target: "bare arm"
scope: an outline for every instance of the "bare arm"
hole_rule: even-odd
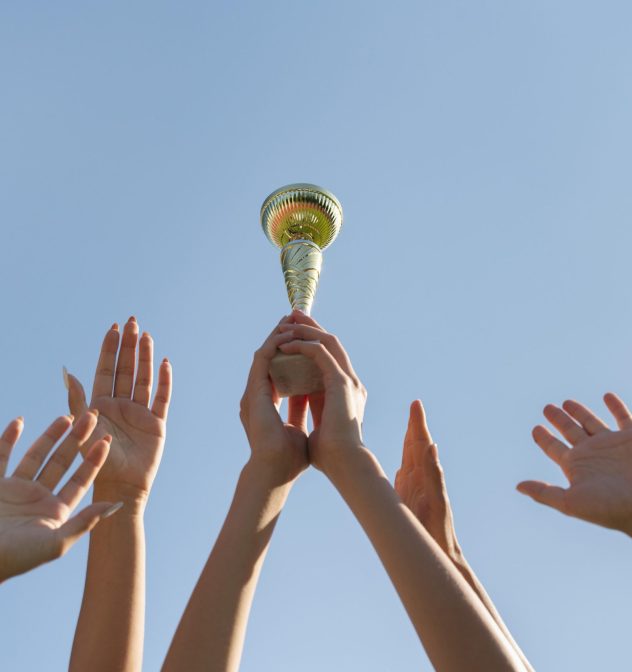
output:
[[[457,540],[452,511],[442,467],[440,463],[437,445],[433,441],[426,420],[425,412],[420,400],[411,403],[409,420],[404,442],[402,464],[396,475],[395,488],[402,500],[417,518],[472,588],[529,671],[532,667],[511,634],[486,591],[467,561]]]
[[[229,512],[214,547],[197,583],[176,632],[163,667],[164,672],[185,670],[190,671],[202,670],[216,672],[231,671],[239,668],[249,614],[259,577],[275,525],[289,492],[290,484],[275,483],[274,473],[267,470],[267,466],[251,459],[242,470]]]
[[[280,334],[277,326],[255,356],[245,393],[242,399],[240,416],[248,437],[252,454],[241,473],[232,503],[223,527],[186,608],[168,652],[163,668],[165,672],[181,672],[235,672],[239,667],[249,615],[258,579],[275,525],[294,481],[307,466],[306,398],[289,399],[288,423],[283,423],[278,413],[279,400],[268,378],[269,365],[278,345],[292,337]]]
[[[144,513],[147,500],[161,458],[166,432],[166,420],[171,390],[171,367],[165,359],[160,367],[156,396],[150,409],[153,368],[153,341],[147,333],[138,340],[138,326],[134,318],[130,318],[125,327],[119,350],[119,329],[115,324],[105,336],[95,377],[91,406],[100,412],[96,433],[107,433],[113,436],[109,457],[94,484],[94,499],[113,497],[125,504],[119,515],[107,521],[91,534],[85,588],[70,661],[70,671],[137,672],[142,668],[145,595],[145,558]],[[66,376],[71,410],[80,409],[86,405],[83,389],[76,377]],[[138,367],[135,361],[138,349]]]
[[[388,481],[376,459],[363,444],[361,430],[366,393],[353,369],[346,353],[337,339],[320,328],[311,318],[303,317],[301,327],[292,329],[298,339],[280,347],[285,353],[300,353],[312,358],[323,372],[325,391],[322,399],[315,399],[312,407],[315,427],[308,444],[311,462],[325,473],[349,506],[372,543],[398,593],[416,631],[436,669],[442,671],[525,670],[524,665],[476,594],[413,514],[403,503]]]

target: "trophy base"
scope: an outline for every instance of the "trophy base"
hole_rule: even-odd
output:
[[[270,376],[277,392],[280,397],[302,396],[324,391],[321,371],[311,359],[301,354],[286,354],[279,351],[270,362]]]

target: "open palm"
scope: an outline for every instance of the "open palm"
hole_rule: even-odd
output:
[[[71,424],[71,419],[65,416],[58,418],[28,450],[10,478],[4,475],[11,450],[19,438],[23,425],[21,419],[11,422],[0,439],[0,581],[29,570],[64,554],[80,536],[91,529],[104,517],[115,510],[109,502],[93,504],[71,518],[71,513],[87,491],[107,456],[109,436],[92,444],[83,463],[57,494],[53,492],[82,446],[86,445],[96,424],[95,414],[87,413],[79,421],[69,436],[61,443],[44,467],[40,470],[49,453]]]
[[[438,456],[437,446],[433,442],[426,420],[424,409],[420,401],[416,400],[411,404],[409,420],[404,441],[402,464],[396,475],[394,486],[402,500],[450,558],[454,560],[460,557],[460,550],[455,533],[452,512],[442,468]]]
[[[614,394],[606,394],[604,399],[618,426],[619,431],[613,431],[589,409],[575,401],[566,401],[561,409],[549,404],[544,410],[545,416],[567,441],[567,444],[556,437],[544,426],[536,426],[533,431],[534,439],[548,457],[558,464],[569,482],[568,489],[538,481],[525,481],[518,485],[519,491],[530,496],[535,500],[569,515],[610,528],[618,529],[632,535],[632,416],[623,402]]]
[[[109,330],[104,339],[95,376],[90,407],[100,412],[96,432],[97,437],[109,434],[113,437],[108,459],[96,480],[97,484],[103,483],[130,486],[145,494],[149,492],[161,459],[166,433],[166,423],[171,391],[171,366],[166,358],[160,366],[157,390],[151,409],[150,404],[153,381],[153,342],[150,335],[146,333],[139,339],[137,321],[132,317],[126,323],[121,340],[117,324]],[[87,407],[84,390],[79,381],[73,376],[66,374],[70,409],[75,415]]]

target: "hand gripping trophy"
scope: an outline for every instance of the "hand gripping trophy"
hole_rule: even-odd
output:
[[[310,184],[293,184],[278,189],[265,199],[261,209],[261,225],[268,239],[281,250],[281,263],[289,299],[292,309],[298,309],[309,315],[317,288],[322,262],[322,251],[334,241],[342,225],[343,217],[341,204],[333,194],[323,188]],[[322,391],[322,381],[320,371],[310,359],[300,354],[286,355],[279,351],[272,361],[270,375],[277,391],[281,397],[301,395]]]

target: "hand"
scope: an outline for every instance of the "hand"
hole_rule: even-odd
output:
[[[282,323],[279,328],[282,333],[295,339],[279,345],[279,349],[288,354],[302,354],[313,360],[322,372],[324,387],[323,394],[310,396],[309,401],[314,427],[307,443],[311,464],[324,471],[345,455],[346,451],[363,446],[361,429],[367,395],[366,390],[355,373],[348,356],[338,339],[324,330],[315,320],[299,311],[294,311],[289,322]]]
[[[96,414],[89,412],[79,419],[71,433],[63,440],[40,471],[47,456],[72,424],[71,418],[66,416],[59,417],[28,450],[10,478],[5,476],[9,456],[23,429],[23,420],[19,418],[10,423],[0,438],[0,581],[28,571],[44,563],[62,556],[84,534],[92,529],[99,521],[115,512],[121,505],[102,502],[91,504],[70,519],[70,515],[84,495],[107,458],[110,438],[106,436],[90,445],[83,462],[56,495],[52,493],[72,463],[78,451],[86,445],[97,423]]]
[[[433,442],[427,424],[422,402],[418,400],[411,403],[409,420],[404,442],[402,464],[396,475],[394,486],[400,497],[451,560],[461,567],[463,562],[462,553],[456,537],[452,513],[443,472],[438,455],[437,446]]]
[[[269,377],[270,362],[280,345],[292,338],[291,334],[281,333],[280,327],[290,319],[285,316],[268,337],[259,350],[255,353],[246,388],[240,404],[240,417],[248,438],[252,453],[251,459],[270,466],[283,482],[288,482],[296,478],[309,464],[307,456],[307,397],[293,397],[288,400],[288,423],[283,422],[278,412],[281,401]]]
[[[558,439],[544,426],[536,426],[533,431],[533,438],[547,456],[560,466],[570,485],[567,489],[536,481],[525,481],[518,484],[518,490],[539,502],[572,516],[610,528],[620,530],[632,536],[632,416],[623,402],[614,394],[608,392],[603,399],[617,423],[620,431],[613,431],[589,409],[575,401],[564,401],[563,409],[549,404],[544,410],[544,415],[566,440],[570,446]]]
[[[165,440],[167,415],[170,401],[172,381],[171,367],[167,359],[163,360],[159,370],[157,391],[151,408],[149,407],[152,389],[153,363],[153,340],[147,332],[138,341],[138,322],[131,316],[124,328],[120,350],[118,325],[114,324],[104,338],[95,376],[90,407],[100,411],[95,436],[100,438],[108,434],[113,437],[108,458],[95,481],[95,488],[105,488],[106,492],[114,491],[117,497],[127,500],[146,501],[159,465]],[[81,383],[73,376],[65,372],[70,411],[77,416],[87,408],[85,394]],[[138,368],[136,371],[136,356],[138,348]]]

